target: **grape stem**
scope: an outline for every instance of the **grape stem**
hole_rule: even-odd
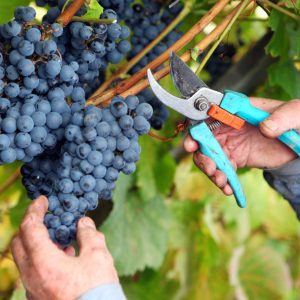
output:
[[[282,7],[268,0],[257,0],[258,4],[259,2],[261,6],[266,5],[273,8],[274,9],[282,13],[299,22],[300,20],[300,16],[297,15]]]
[[[205,56],[201,62],[195,73],[197,74],[195,75],[200,75],[201,72],[204,68],[210,58],[221,42],[226,36],[229,32],[239,17],[247,7],[252,1],[251,0],[249,1],[245,0],[247,1],[241,2],[238,6],[238,10],[237,12],[231,20],[227,27],[226,28],[218,38],[217,40]],[[196,62],[199,57],[198,55],[196,58]]]
[[[154,70],[160,66],[169,59],[170,52],[172,51],[176,52],[180,50],[196,37],[224,8],[228,4],[230,0],[219,0],[211,9],[208,13],[204,16],[184,35],[166,51],[142,69],[138,72],[128,79],[119,83],[113,88],[108,90],[102,95],[97,92],[92,95],[88,101],[88,104],[92,104],[97,105],[111,100],[113,96],[123,93],[129,89],[137,83],[146,76],[148,68]]]
[[[10,178],[2,185],[0,187],[0,194],[4,192],[11,186],[20,178],[21,174],[20,175],[20,171],[18,168],[18,170],[14,172]]]
[[[194,0],[190,1],[186,1],[184,7],[180,13],[158,36],[139,53],[121,68],[110,78],[106,81],[97,89],[92,97],[95,95],[99,95],[105,91],[113,82],[119,78],[124,78],[129,70],[134,66],[146,55],[162,40],[172,31],[173,31],[180,22],[190,13],[193,6]]]
[[[75,16],[73,16],[72,19],[72,21],[87,23],[94,24],[109,24],[116,23],[116,20],[114,19],[104,19],[90,18],[86,18]]]
[[[56,22],[59,23],[65,27],[66,26],[72,21],[72,19],[85,2],[85,0],[74,0],[61,14],[57,19]]]

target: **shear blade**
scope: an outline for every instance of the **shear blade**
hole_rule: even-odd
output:
[[[199,89],[203,88],[207,88],[207,85],[200,79],[199,79],[193,71],[173,52],[172,51],[170,61],[171,73],[174,84],[179,91],[185,98],[189,98],[195,94]]]
[[[205,120],[208,116],[207,114],[207,110],[203,111],[198,111],[200,110],[195,109],[195,101],[198,97],[197,93],[190,98],[186,100],[175,96],[166,91],[156,80],[153,75],[150,69],[148,69],[148,79],[151,87],[153,91],[156,96],[162,103],[192,120],[199,121]],[[203,87],[204,93],[209,89]]]

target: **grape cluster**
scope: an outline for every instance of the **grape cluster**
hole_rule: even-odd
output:
[[[49,200],[49,212],[44,219],[52,240],[62,245],[67,245],[75,238],[77,221],[89,211],[96,209],[99,199],[110,199],[120,172],[128,175],[134,172],[140,156],[139,136],[148,133],[152,125],[159,129],[169,113],[148,89],[139,96],[129,96],[125,99],[116,96],[107,108],[101,109],[91,106],[86,106],[86,98],[103,82],[108,64],[117,64],[131,52],[131,44],[127,40],[138,25],[137,18],[151,18],[151,27],[167,24],[174,16],[170,13],[161,12],[160,7],[155,1],[144,1],[144,12],[139,11],[139,5],[130,0],[99,0],[105,9],[101,18],[116,20],[110,24],[91,24],[80,22],[72,22],[64,28],[55,22],[67,0],[37,0],[38,5],[50,7],[41,24],[34,24],[35,10],[29,7],[20,7],[15,10],[15,19],[0,26],[0,164],[21,160],[25,163],[22,168],[23,182],[30,198],[34,199],[40,195],[46,195]],[[179,35],[175,31],[164,42],[167,48]],[[153,59],[153,55],[159,55],[163,50],[161,43],[149,55],[148,59]],[[87,10],[84,6],[76,15],[82,15]],[[148,33],[148,43],[152,39]],[[163,30],[162,25],[157,34]]]
[[[130,29],[126,26],[122,26],[117,23],[107,25],[105,24],[96,24],[91,27],[80,22],[72,22],[68,28],[65,35],[60,38],[64,59],[68,62],[73,61],[77,61],[79,65],[78,71],[80,84],[85,90],[88,96],[102,83],[104,78],[103,73],[106,71],[108,63],[117,64],[122,61],[131,48],[129,41],[127,40],[130,34]],[[116,13],[111,10],[105,10],[101,18],[116,19],[117,17]]]
[[[36,156],[42,153],[45,148],[54,147],[62,133],[62,127],[66,125],[71,115],[71,110],[66,101],[63,88],[65,84],[75,85],[78,81],[78,76],[71,65],[64,63],[58,54],[57,38],[64,31],[60,24],[54,23],[46,28],[32,24],[36,14],[34,9],[30,7],[18,7],[15,11],[15,19],[0,26],[0,131],[0,164],[9,163],[19,160],[25,162],[29,162]],[[43,40],[43,35],[47,35],[47,38]]]
[[[133,33],[131,39],[132,46],[134,45],[128,56],[129,59],[133,57],[139,53],[161,33],[171,22],[178,14],[183,7],[180,5],[176,5],[172,8],[167,7],[162,9],[161,5],[157,1],[151,0],[144,0],[142,4],[135,4],[131,7],[127,7],[124,13],[122,16],[126,23],[132,30]],[[137,72],[168,49],[172,45],[182,36],[181,32],[174,30],[145,56],[134,66],[130,72],[133,74]]]
[[[209,83],[212,84],[216,82],[221,76],[225,74],[228,69],[232,66],[233,62],[233,58],[236,53],[236,49],[233,44],[225,43],[227,44],[223,44],[219,45],[211,57],[206,66],[205,69],[209,74],[211,78]],[[201,56],[205,56],[206,52],[204,52]]]
[[[90,96],[95,90],[104,80],[104,75],[108,64],[116,64],[120,63],[131,49],[131,45],[128,39],[130,35],[130,31],[128,27],[124,25],[120,25],[117,21],[119,19],[117,13],[111,9],[106,9],[100,17],[102,19],[116,20],[111,24],[86,24],[82,22],[73,22],[64,28],[64,33],[58,38],[58,47],[64,61],[75,64],[76,63],[80,86],[84,88],[86,96]],[[52,2],[53,7],[46,14],[42,20],[46,23],[52,23],[59,16],[66,1],[62,0],[57,3]]]
[[[136,168],[136,163],[139,159],[141,150],[138,141],[138,137],[148,133],[150,129],[149,120],[152,116],[152,107],[146,103],[140,103],[137,96],[129,96],[125,99],[116,96],[108,107],[102,110],[93,106],[88,106],[79,112],[74,113],[69,124],[64,131],[64,141],[61,146],[46,152],[22,167],[23,182],[32,200],[40,195],[46,195],[49,199],[49,213],[45,219],[45,223],[49,230],[51,238],[62,245],[67,245],[75,238],[76,228],[76,222],[88,211],[96,209],[98,205],[98,199],[110,199],[120,172],[128,175],[134,172]]]

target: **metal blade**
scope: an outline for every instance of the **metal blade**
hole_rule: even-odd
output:
[[[201,88],[207,88],[207,85],[199,78],[196,75],[173,51],[171,54],[170,62],[171,72],[174,84],[179,91],[185,98],[189,98],[193,95]]]
[[[175,96],[171,94],[161,87],[154,77],[150,69],[148,69],[148,77],[150,85],[154,93],[159,100],[167,106],[187,117],[192,120],[199,121],[203,120],[208,118],[207,111],[209,107],[208,100],[207,103],[207,109],[202,111],[197,110],[195,107],[195,101],[197,98],[197,94],[186,100]],[[205,88],[203,89],[206,90],[210,91],[209,89]]]

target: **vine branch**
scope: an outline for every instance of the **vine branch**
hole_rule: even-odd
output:
[[[92,104],[97,105],[103,102],[109,101],[115,95],[123,93],[134,85],[146,76],[148,68],[154,70],[157,68],[169,59],[169,53],[172,51],[176,52],[182,49],[186,45],[206,27],[224,8],[229,2],[229,0],[219,0],[205,16],[203,17],[183,36],[166,51],[130,78],[120,83],[111,89],[106,92],[100,97],[99,93],[94,93],[89,100],[87,104]]]
[[[63,25],[63,26],[67,26],[72,20],[72,19],[85,2],[85,0],[74,0],[70,5],[70,6],[65,9],[57,19],[57,22]]]

